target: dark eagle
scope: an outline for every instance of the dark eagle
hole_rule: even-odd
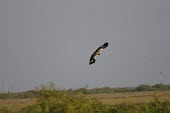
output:
[[[96,59],[97,56],[100,55],[100,51],[104,49],[108,46],[109,43],[107,42],[105,43],[101,46],[92,54],[90,59],[89,64],[90,65],[94,63],[95,63]]]

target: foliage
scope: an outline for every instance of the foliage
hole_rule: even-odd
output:
[[[104,87],[102,88],[98,88],[90,89],[84,88],[80,88],[74,91],[75,92],[86,94],[94,94],[109,93],[117,93],[130,92],[134,92],[135,90],[135,88],[130,88],[132,87],[128,88],[114,88],[108,87]]]
[[[0,93],[0,99],[4,99],[17,98],[32,98],[36,96],[37,92],[33,90],[29,90],[31,91],[22,92],[18,92],[16,93],[12,92],[4,93]]]
[[[101,103],[98,99],[94,98],[88,98],[85,95],[81,94],[66,92],[60,92],[56,90],[50,90],[42,88],[40,91],[39,96],[37,99],[36,103],[30,106],[28,106],[23,109],[22,108],[22,113],[126,113],[169,113],[170,111],[170,102],[168,101],[160,101],[158,96],[156,94],[154,97],[154,102],[137,104],[133,104],[123,103],[119,105],[108,105]]]
[[[164,102],[160,101],[158,97],[157,96],[153,97],[155,98],[155,101],[150,103],[140,104],[129,104],[123,103],[119,105],[117,105],[111,108],[110,113],[126,113],[124,112],[129,113],[170,113],[170,102],[168,101]]]
[[[152,89],[152,87],[148,85],[142,84],[144,85],[140,85],[135,89],[138,91],[151,91]]]
[[[136,87],[136,91],[152,91],[165,90],[170,90],[170,85],[166,85],[161,83],[160,84],[156,84],[152,86],[144,84],[142,85],[138,85],[140,86]]]
[[[0,113],[12,113],[8,108],[4,107],[0,107]]]
[[[166,85],[161,83],[162,84],[156,84],[152,86],[146,84],[142,84],[137,87],[133,87],[117,88],[106,87],[100,88],[88,89],[88,87],[81,88],[73,90],[74,89],[63,90],[59,90],[57,91],[63,92],[78,93],[89,94],[93,94],[110,93],[116,93],[131,92],[148,91],[155,91],[170,90],[170,85]],[[39,92],[39,90],[28,90],[30,91],[22,92],[15,92],[17,93],[12,92],[4,93],[0,93],[0,99],[4,99],[17,98],[32,98],[36,97]],[[55,86],[55,84],[51,82],[50,84],[49,82],[48,88],[54,88]],[[42,89],[43,87],[47,89],[47,85],[41,85]],[[38,89],[37,87],[36,89]]]
[[[170,102],[164,102],[160,101],[158,96],[156,94],[154,98],[155,101],[153,102],[142,104],[131,104],[123,103],[119,105],[108,105],[104,104],[97,99],[95,98],[89,98],[83,94],[81,93],[77,93],[73,92],[56,90],[53,84],[51,84],[47,86],[46,85],[42,85],[42,87],[37,91],[38,93],[37,99],[35,104],[26,107],[21,110],[22,113],[126,113],[133,113],[131,112],[140,113],[166,113],[170,112]],[[84,89],[80,89],[84,91],[86,90]],[[146,87],[149,87],[145,85],[143,85]],[[108,89],[110,88],[106,88],[104,89]]]
[[[136,88],[134,87],[118,88],[105,87],[101,88],[87,89],[86,87],[84,88],[80,88],[73,91],[76,92],[86,94],[93,94],[108,93],[116,93],[131,92],[146,91],[153,91],[170,90],[170,85],[160,84],[156,84],[152,86],[146,84],[142,84],[137,87]]]
[[[125,102],[118,105],[111,105],[102,103],[99,99],[93,97],[89,97],[85,95],[82,93],[76,92],[72,90],[58,90],[56,89],[54,83],[50,83],[46,85],[43,85],[35,91],[36,98],[35,102],[21,109],[20,111],[16,111],[15,113],[125,113],[170,113],[170,101],[166,101],[160,100],[158,95],[155,94],[154,98],[154,102],[144,103],[134,104],[136,103],[130,103],[130,104]],[[1,107],[0,109],[0,113],[14,113],[5,107]],[[147,87],[148,88],[158,88],[156,87],[162,88],[162,86],[152,86],[143,85],[139,86],[145,88],[141,90],[146,90]],[[106,87],[105,86],[105,91],[112,90],[112,88]],[[85,89],[80,89],[86,92],[87,88],[86,87]]]
[[[57,90],[52,86],[44,86],[44,84],[38,92],[39,92],[36,102],[36,103],[30,106],[28,106],[23,109],[22,110],[23,113],[107,113],[107,105],[105,105],[98,100],[99,99],[93,98],[89,98],[82,94],[78,93],[62,92]]]

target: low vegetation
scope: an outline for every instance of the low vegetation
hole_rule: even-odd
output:
[[[111,93],[117,93],[134,92],[151,91],[161,91],[170,90],[170,85],[160,84],[156,84],[152,86],[144,84],[142,84],[137,87],[133,87],[117,88],[106,87],[100,88],[88,89],[87,87],[83,88],[80,88],[75,90],[71,89],[65,90],[59,90],[57,91],[64,92],[77,93],[90,94],[94,94]],[[0,93],[0,99],[18,98],[32,98],[36,97],[39,92],[37,91],[39,90],[28,90],[30,91],[22,92],[14,93],[10,92],[6,93]],[[49,84],[53,84],[54,85],[53,83],[49,83]]]
[[[166,85],[161,83],[160,84],[156,84],[151,86],[149,85],[144,84],[140,85],[137,87],[131,87],[119,88],[115,88],[107,87],[99,88],[89,89],[85,87],[86,88],[80,88],[76,90],[71,90],[69,91],[80,92],[86,94],[94,94],[109,93],[119,93],[130,92],[134,92],[149,91],[159,91],[170,90],[170,85]]]
[[[19,99],[18,95],[15,100],[10,97],[12,96],[8,96],[12,99],[4,99],[4,98],[0,100],[0,113],[126,113],[160,113],[169,113],[170,111],[170,100],[169,96],[170,92],[168,91],[157,91],[141,92],[137,92],[115,93],[95,94],[91,94],[85,95],[86,93],[80,91],[66,90],[57,90],[54,85],[55,84],[51,83],[47,85],[42,85],[41,87],[36,89],[36,91],[30,91],[35,93],[33,95],[29,93],[30,97],[34,97],[31,99],[32,98],[27,98],[24,96],[21,97],[24,99]],[[13,106],[9,107],[11,102],[12,100],[13,102]],[[161,87],[156,85],[152,88],[156,88]],[[137,101],[140,100],[144,100],[145,97],[147,101]],[[116,104],[115,101],[120,101]],[[2,105],[6,103],[6,105]],[[19,106],[18,108],[16,107]]]

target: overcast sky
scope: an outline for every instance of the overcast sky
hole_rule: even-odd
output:
[[[55,83],[58,88],[78,88],[87,86],[91,88],[108,86],[113,87],[120,87],[137,86],[140,84],[147,84],[152,85],[160,82],[160,72],[162,72],[161,79],[163,83],[170,84],[170,0],[47,0],[1,0],[0,3],[0,82],[1,90],[4,86],[4,81],[7,81],[9,91],[10,90],[16,90],[20,89],[25,90],[34,89],[34,87],[51,81]],[[89,66],[89,60],[92,53],[105,42],[109,42],[109,46],[101,52],[101,55],[97,59],[95,64]]]

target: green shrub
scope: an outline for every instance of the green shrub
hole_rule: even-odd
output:
[[[101,103],[98,99],[94,98],[89,98],[83,94],[77,93],[64,92],[58,91],[52,86],[46,86],[42,85],[41,89],[38,92],[38,96],[35,104],[24,108],[23,110],[22,108],[23,113],[108,113],[106,108],[108,108],[108,106]]]

